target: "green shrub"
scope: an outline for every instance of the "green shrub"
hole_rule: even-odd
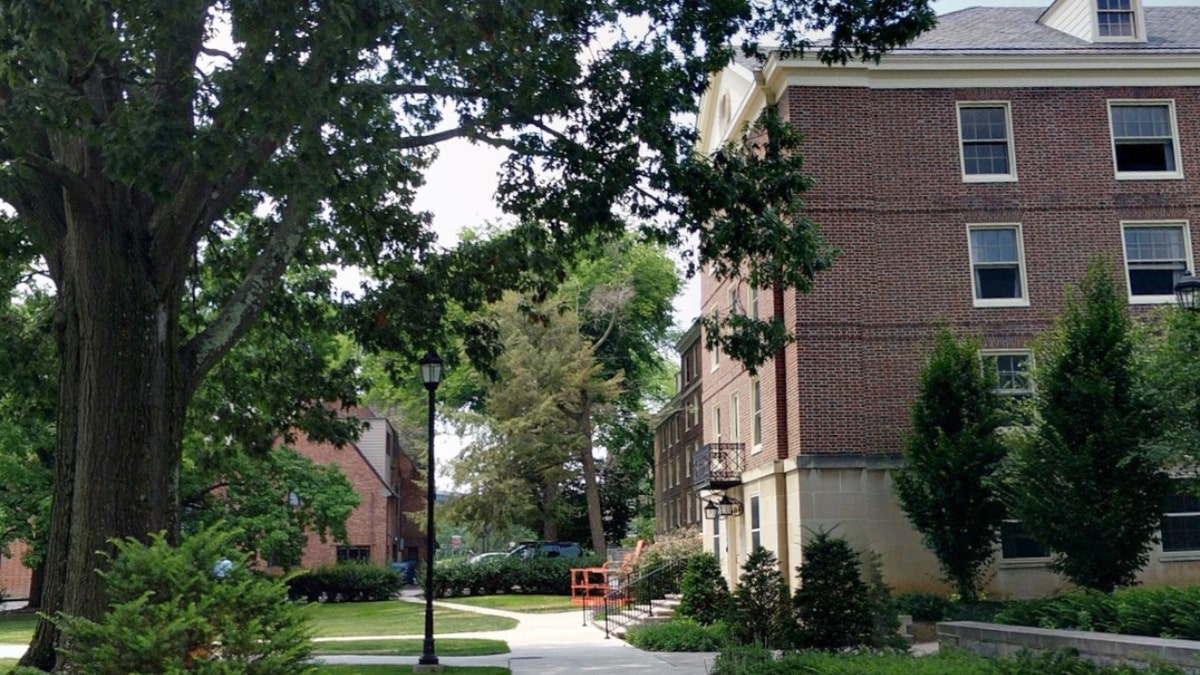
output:
[[[363,602],[385,600],[395,597],[402,584],[402,573],[391,568],[359,563],[341,563],[321,566],[293,576],[287,580],[289,595],[292,599],[302,599],[312,602]]]
[[[71,672],[86,675],[122,675],[126,673],[177,673],[182,672],[267,675],[315,672],[306,661],[312,653],[304,617],[299,607],[287,601],[287,589],[279,580],[250,572],[245,558],[231,543],[232,533],[217,533],[214,527],[187,538],[179,547],[171,547],[160,534],[152,537],[149,546],[132,539],[112,542],[117,550],[100,573],[108,589],[110,606],[99,622],[61,614],[53,619],[64,635],[62,654],[72,667]]]
[[[1200,587],[1192,587],[1131,588],[1120,590],[1110,595],[1094,591],[1074,591],[1050,598],[1010,602],[996,615],[995,620],[1000,623],[1048,628],[1096,631],[1158,637],[1200,640]]]
[[[729,632],[725,624],[720,622],[706,626],[684,617],[666,622],[648,622],[630,628],[626,636],[626,641],[633,646],[649,651],[672,652],[698,652],[717,651],[730,643]]]
[[[727,617],[730,611],[731,595],[726,581],[721,572],[719,561],[711,553],[701,553],[692,557],[688,562],[680,584],[682,598],[678,609],[679,615],[690,618],[703,625],[710,625]]]
[[[434,597],[450,597],[488,595],[500,593],[571,595],[571,568],[600,567],[604,561],[594,556],[573,558],[534,558],[526,561],[513,558],[502,558],[474,564],[463,564],[434,568]],[[419,582],[424,586],[425,577],[423,570],[418,573]]]
[[[743,565],[737,589],[733,592],[733,607],[730,620],[732,637],[739,645],[753,645],[771,648],[787,647],[796,632],[788,601],[788,589],[774,553],[760,546],[752,551]]]
[[[898,613],[910,615],[914,621],[931,622],[941,621],[947,616],[952,602],[946,597],[936,593],[923,591],[911,591],[898,594],[893,601],[894,607]]]
[[[871,645],[875,640],[874,620],[871,590],[863,578],[858,555],[844,538],[834,537],[828,530],[816,531],[802,547],[804,565],[797,569],[801,580],[793,599],[799,630],[800,645],[806,648],[826,650],[837,650],[862,645]]]
[[[951,603],[943,620],[950,621],[968,621],[995,622],[994,617],[1009,604],[1008,603],[996,601],[959,602]]]
[[[1035,655],[1024,652],[1014,657],[996,662],[994,672],[998,675],[1183,675],[1183,670],[1172,666],[1152,665],[1148,668],[1141,668],[1131,665],[1109,666],[1101,666],[1082,659],[1066,650],[1061,650]]]

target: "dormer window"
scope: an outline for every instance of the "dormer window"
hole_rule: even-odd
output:
[[[1097,29],[1099,38],[1132,38],[1136,37],[1134,0],[1097,0]]]

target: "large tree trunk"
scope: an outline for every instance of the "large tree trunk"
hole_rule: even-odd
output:
[[[603,526],[602,512],[595,459],[594,458],[590,392],[585,388],[580,390],[580,410],[578,420],[582,442],[581,457],[584,475],[585,491],[589,525],[594,552],[601,557],[607,557],[606,538]]]
[[[188,394],[176,342],[179,330],[179,284],[159,282],[169,271],[152,269],[147,237],[141,236],[135,215],[127,210],[121,218],[75,219],[67,234],[57,281],[60,306],[59,344],[62,366],[54,503],[47,560],[44,607],[47,614],[62,612],[96,619],[106,608],[106,593],[95,572],[105,559],[96,552],[113,550],[108,540],[115,537],[145,539],[147,534],[165,530],[171,538],[177,534],[177,496],[183,422]],[[22,664],[47,669],[54,664],[55,628],[42,620]]]

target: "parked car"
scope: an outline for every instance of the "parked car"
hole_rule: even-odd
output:
[[[506,557],[509,554],[506,552],[487,552],[479,554],[470,557],[467,561],[468,564],[475,564],[491,560],[492,562]]]
[[[578,557],[582,555],[582,548],[578,543],[562,541],[527,541],[519,543],[507,553],[507,557],[526,560],[533,558]]]

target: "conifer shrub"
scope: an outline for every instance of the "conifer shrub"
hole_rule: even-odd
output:
[[[730,620],[731,635],[737,644],[758,646],[768,648],[782,648],[790,646],[795,630],[788,600],[789,592],[775,553],[759,546],[748,557],[742,568],[738,585],[733,594],[733,607]]]
[[[834,537],[828,530],[819,530],[802,547],[804,564],[798,568],[800,582],[793,599],[798,628],[799,645],[804,648],[834,651],[864,645],[875,646],[875,622],[871,589],[863,578],[859,556],[844,538]]]
[[[677,610],[680,615],[691,619],[702,625],[710,625],[726,618],[729,614],[731,602],[731,595],[726,581],[721,572],[719,561],[711,553],[701,553],[694,556],[689,560],[680,584],[682,598]]]
[[[109,610],[97,621],[61,614],[52,619],[64,634],[61,651],[75,673],[86,675],[123,675],[127,673],[172,673],[185,672],[260,675],[284,675],[315,672],[307,662],[312,652],[305,618],[298,606],[287,601],[287,590],[282,581],[250,571],[245,557],[231,542],[232,534],[216,532],[215,526],[190,536],[177,547],[169,545],[162,534],[152,536],[148,545],[134,539],[112,540],[116,550],[100,573],[109,593]]]

